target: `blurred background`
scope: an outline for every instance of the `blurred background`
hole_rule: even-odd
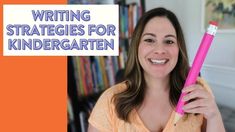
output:
[[[172,11],[177,15],[184,32],[190,63],[191,64],[198,48],[206,27],[208,23],[208,19],[213,19],[220,22],[219,25],[219,29],[212,44],[202,68],[201,75],[209,84],[215,96],[217,103],[222,114],[223,119],[227,132],[235,132],[235,60],[235,0],[157,0],[79,0],[68,0],[68,4],[119,4],[120,28],[120,57],[68,57],[68,132],[87,132],[87,119],[91,110],[100,94],[107,88],[121,80],[122,72],[125,67],[126,56],[128,49],[128,44],[131,38],[131,34],[138,18],[145,12],[153,8],[160,7],[164,7]],[[85,75],[84,70],[87,69],[87,65],[91,70],[89,75]],[[91,76],[91,81],[82,81],[82,78],[86,78]],[[89,86],[95,89],[89,91],[90,87],[84,83],[90,84],[91,82],[95,85]],[[101,74],[106,76],[99,77],[100,73]]]

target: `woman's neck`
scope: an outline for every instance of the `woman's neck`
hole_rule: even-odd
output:
[[[145,76],[146,86],[147,90],[146,88],[146,92],[147,96],[151,96],[160,97],[163,95],[165,95],[169,93],[170,85],[169,80],[169,76],[162,78],[154,78],[149,76]]]

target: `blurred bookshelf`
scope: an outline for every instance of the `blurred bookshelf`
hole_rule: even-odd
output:
[[[111,86],[123,80],[119,77],[121,77],[125,68],[125,63],[127,59],[127,54],[129,47],[129,43],[131,39],[132,33],[136,24],[138,20],[145,10],[144,5],[144,0],[128,0],[130,1],[122,0],[68,0],[68,4],[119,4],[119,37],[119,56],[69,56],[67,59],[67,78],[68,82],[67,89],[68,94],[67,99],[68,127],[67,132],[87,132],[89,114],[90,114],[97,100],[102,93],[104,91]]]

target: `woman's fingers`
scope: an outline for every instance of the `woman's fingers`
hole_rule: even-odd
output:
[[[189,103],[184,105],[183,110],[188,113],[199,113],[204,115],[206,119],[208,119],[212,118],[217,115],[219,115],[219,111],[217,107],[216,106],[215,102],[214,102],[210,99],[197,99]]]
[[[207,111],[208,108],[206,107],[194,107],[196,108],[186,109],[184,110],[185,112],[190,113],[198,113],[206,115]]]
[[[200,86],[198,85],[194,85],[186,88],[184,88],[186,89],[182,91],[186,93],[188,93],[183,97],[183,101],[186,101],[184,102],[191,100],[191,99],[200,98],[205,98],[205,99],[209,98],[210,94],[209,96],[209,93]]]
[[[183,109],[185,112],[190,113],[200,113],[204,115],[207,120],[211,120],[216,119],[213,117],[218,117],[220,114],[213,95],[210,91],[209,86],[199,80],[199,83],[192,85],[188,86],[190,87],[186,87],[181,91],[185,94],[183,98],[183,101],[188,102],[184,105]]]
[[[185,93],[191,92],[199,88],[202,89],[202,86],[198,84],[195,84],[191,85],[182,89],[182,92]]]
[[[184,105],[183,109],[186,111],[187,110],[194,109],[200,107],[204,107],[208,106],[208,102],[210,102],[206,99],[199,99],[195,100],[191,102]]]

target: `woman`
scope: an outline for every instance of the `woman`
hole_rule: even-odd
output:
[[[93,110],[89,119],[89,126],[88,131],[93,132],[97,131],[106,132],[116,131],[125,132],[139,131],[140,132],[157,132],[162,131],[166,132],[170,131],[179,132],[196,132],[200,131],[213,132],[225,132],[220,113],[216,104],[213,96],[208,86],[200,77],[196,84],[182,90],[188,93],[185,97],[184,100],[189,102],[184,106],[184,110],[187,114],[182,119],[178,121],[176,126],[174,126],[173,121],[175,112],[174,111],[182,89],[184,84],[189,67],[185,43],[182,30],[176,16],[170,11],[163,8],[156,8],[147,12],[142,16],[137,25],[133,34],[128,57],[125,73],[125,81],[114,86],[108,89],[102,94]]]

